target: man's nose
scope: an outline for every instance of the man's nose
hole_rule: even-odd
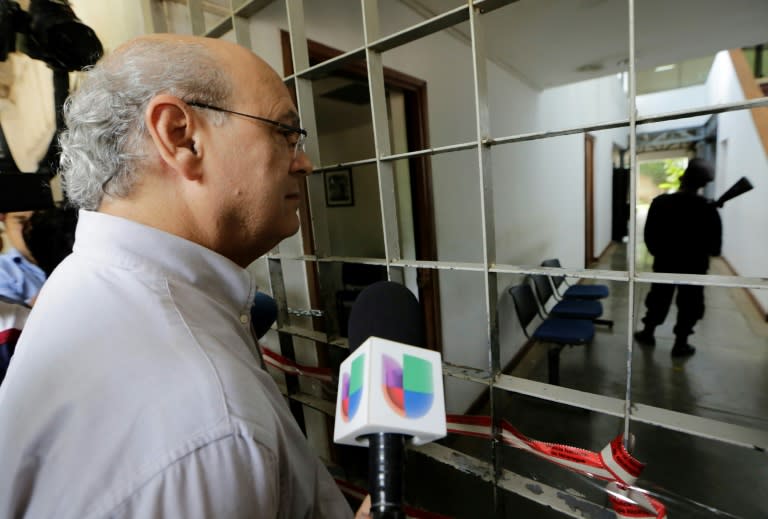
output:
[[[312,163],[305,151],[300,151],[294,159],[291,164],[291,173],[303,175],[307,176],[312,173],[313,169]]]

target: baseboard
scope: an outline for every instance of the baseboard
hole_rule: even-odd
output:
[[[765,321],[768,322],[768,313],[760,302],[749,289],[745,288],[740,288],[746,293],[747,297],[757,310],[760,315],[762,315]],[[730,275],[736,276],[740,275],[724,256],[721,256],[720,258],[728,271],[730,272]]]
[[[611,241],[609,241],[605,248],[603,250],[598,256],[595,261],[599,262],[600,261],[616,246],[617,246],[617,242]]]

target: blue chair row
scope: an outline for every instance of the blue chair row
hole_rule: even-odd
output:
[[[558,299],[553,289],[554,282],[547,276],[540,274],[530,275],[532,280],[537,298],[543,312],[542,317],[547,317],[543,314],[548,314],[554,317],[591,320],[595,324],[607,325],[611,329],[614,321],[601,318],[603,311],[603,306],[599,301],[592,299],[580,299],[576,298]],[[549,309],[547,309],[551,299],[554,300],[554,305]]]
[[[552,316],[543,318],[541,314],[528,278],[526,277],[521,284],[510,287],[509,292],[513,299],[516,312],[522,329],[527,338],[534,341],[549,344],[547,356],[548,362],[548,380],[550,384],[559,385],[559,360],[560,352],[567,346],[574,346],[587,345],[592,342],[595,331],[594,324],[591,320],[585,319],[561,318]],[[530,333],[529,328],[536,317],[543,319]]]
[[[563,299],[579,299],[596,300],[606,298],[609,294],[609,290],[606,285],[596,284],[580,285],[582,284],[569,285],[564,276],[550,276],[554,285],[556,294]],[[562,268],[558,258],[544,260],[541,264],[541,266],[553,268]],[[559,292],[561,284],[565,284],[565,291],[562,293]]]

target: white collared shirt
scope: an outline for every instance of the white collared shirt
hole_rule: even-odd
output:
[[[352,517],[351,510],[328,473],[308,445],[271,376],[261,369],[253,353],[256,345],[250,332],[249,309],[256,287],[249,273],[224,257],[187,240],[124,219],[81,210],[73,254],[59,266],[45,285],[27,322],[0,394],[0,517],[79,519],[109,517],[170,518],[267,518]]]

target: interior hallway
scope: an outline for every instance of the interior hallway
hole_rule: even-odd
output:
[[[694,356],[685,360],[672,359],[669,354],[673,341],[674,305],[665,323],[657,329],[656,348],[633,347],[632,399],[640,403],[768,431],[768,326],[741,289],[705,288],[707,311],[690,340],[698,349]],[[765,453],[642,424],[631,424],[631,431],[637,439],[633,455],[647,465],[637,485],[656,494],[667,506],[669,518],[730,517],[768,517],[768,465]],[[613,331],[599,326],[593,345],[586,348],[566,348],[561,355],[561,382],[562,386],[622,399],[625,391],[628,286],[624,283],[610,282],[611,297],[603,301],[606,317],[615,320]],[[622,419],[500,391],[502,417],[530,438],[598,451],[623,430]],[[407,482],[409,502],[427,510],[456,517],[492,517],[492,486],[413,453],[409,458]],[[572,494],[587,496],[593,502],[608,507],[602,483],[573,473],[516,449],[503,447],[503,464],[509,470]],[[562,514],[515,495],[505,495],[506,517],[562,518]],[[537,345],[510,374],[545,382],[547,377],[545,348]],[[490,460],[490,443],[479,439],[451,436],[442,443],[478,458]],[[614,245],[596,267],[626,270],[625,245]],[[644,312],[643,301],[649,286],[636,284],[636,310],[638,322]],[[725,273],[724,263],[713,259],[711,274]],[[595,509],[586,517],[605,517],[604,510]],[[641,259],[638,269],[648,268],[647,257]],[[490,414],[487,406],[477,414]]]

